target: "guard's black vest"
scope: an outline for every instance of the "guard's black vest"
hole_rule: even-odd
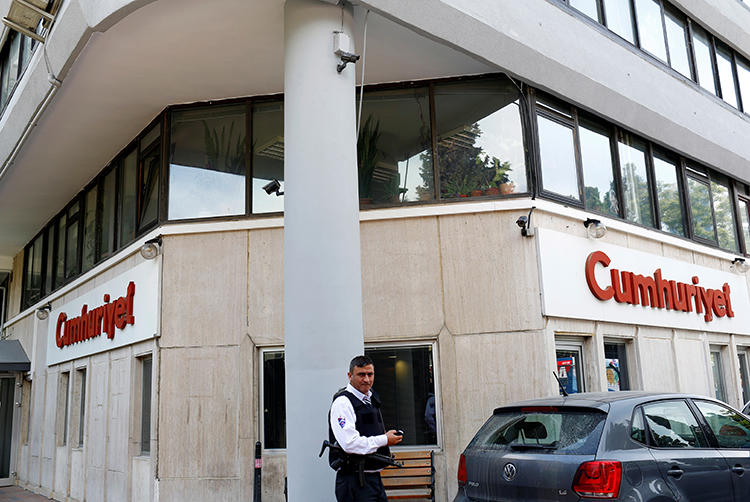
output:
[[[350,392],[344,389],[335,394],[333,400],[341,396],[346,396],[353,406],[356,418],[355,428],[361,436],[367,437],[385,434],[385,429],[380,410],[381,402],[373,390],[370,400],[372,404],[368,406]],[[333,449],[329,449],[329,464],[333,469],[352,472],[357,472],[359,462],[364,461],[364,470],[376,470],[384,468],[385,464],[362,455],[345,454]],[[377,449],[376,453],[390,457],[390,451],[387,445]],[[329,440],[332,444],[336,439],[331,428],[329,418]]]

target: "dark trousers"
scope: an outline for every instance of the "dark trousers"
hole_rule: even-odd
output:
[[[345,473],[338,471],[336,477],[336,483],[335,492],[337,502],[387,502],[385,490],[381,480],[380,473],[364,473],[364,486],[360,486],[359,473]]]

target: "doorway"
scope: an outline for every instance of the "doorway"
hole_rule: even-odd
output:
[[[0,486],[6,486],[14,484],[15,480],[15,474],[13,471],[12,464],[14,460],[13,449],[13,423],[15,407],[15,384],[16,378],[12,376],[0,376]]]

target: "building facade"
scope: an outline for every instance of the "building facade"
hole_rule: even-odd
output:
[[[741,1],[678,0],[370,1],[270,0],[36,1],[43,14],[24,12],[16,1],[0,0],[0,9],[20,30],[5,27],[0,42],[0,281],[2,337],[20,342],[25,361],[0,359],[0,479],[62,501],[240,500],[253,497],[256,441],[262,444],[262,500],[330,500],[334,474],[317,454],[326,433],[326,410],[334,392],[345,384],[348,359],[362,351],[374,358],[386,424],[406,431],[402,449],[433,450],[436,500],[453,500],[458,456],[495,406],[560,392],[555,373],[568,392],[629,390],[680,391],[714,396],[740,409],[750,398],[750,289],[744,261],[750,254],[750,9]],[[346,65],[346,52],[361,56]]]

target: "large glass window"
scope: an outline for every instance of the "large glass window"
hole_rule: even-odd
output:
[[[653,219],[646,160],[646,144],[627,133],[620,132],[619,154],[621,177],[622,181],[625,213],[625,218],[630,221],[649,226],[653,226]]]
[[[571,126],[538,113],[537,118],[540,156],[542,172],[542,186],[544,190],[553,192],[566,197],[580,200],[576,163],[574,141],[574,130]]]
[[[435,90],[436,128],[438,156],[437,162],[440,174],[440,198],[447,198],[527,192],[525,159],[518,89],[504,77],[457,84],[436,85]],[[425,169],[422,181],[429,176],[429,170]],[[423,159],[422,166],[427,165]]]
[[[67,212],[66,225],[66,243],[65,247],[66,251],[65,264],[65,279],[70,278],[77,274],[79,270],[78,252],[79,248],[79,230],[81,217],[80,214],[80,201],[75,201],[69,208]]]
[[[750,63],[748,63],[737,55],[736,64],[738,83],[743,106],[744,113],[750,113]]]
[[[57,221],[56,224],[56,256],[55,261],[54,284],[55,289],[63,284],[65,280],[65,260],[67,255],[66,250],[66,234],[67,224],[66,222],[67,214],[63,213]]]
[[[284,191],[284,118],[283,103],[280,101],[253,103],[252,119],[253,123],[252,130],[253,137],[252,144],[252,168],[253,172],[252,187],[252,213],[257,214],[276,212],[284,211],[284,197],[266,193],[262,188],[273,179],[279,180],[281,186],[280,190]]]
[[[135,237],[137,206],[137,178],[138,170],[137,149],[133,148],[130,152],[127,152],[121,162],[120,196],[119,198],[118,217],[119,231],[118,233],[119,245],[121,247],[131,242]]]
[[[711,199],[709,185],[707,180],[689,174],[688,179],[688,188],[692,221],[692,226],[695,237],[715,241],[714,229],[715,229],[711,207]]]
[[[732,52],[729,48],[717,43],[716,59],[722,98],[729,104],[736,108],[739,108],[739,104],[735,86],[734,68]]]
[[[434,370],[432,345],[421,346],[371,347],[365,348],[365,355],[373,359],[376,375],[373,388],[380,396],[382,403],[381,411],[386,428],[399,428],[405,431],[403,446],[416,445],[437,445],[439,436],[439,423]],[[284,354],[282,350],[262,351],[263,397],[262,403],[264,447],[270,449],[286,447],[285,430],[285,391]],[[345,373],[341,387],[347,382]],[[331,395],[337,390],[332,388]]]
[[[21,43],[21,36],[16,31],[11,30],[5,45],[5,50],[0,52],[0,60],[2,63],[0,85],[0,110],[5,107],[10,97],[17,82],[19,74],[19,66]]]
[[[705,89],[713,94],[716,94],[716,85],[713,68],[711,42],[708,34],[701,28],[693,23],[692,27],[693,35],[693,46],[698,83]]]
[[[87,192],[84,198],[83,242],[82,255],[82,269],[84,272],[92,268],[96,257],[96,223],[97,201],[97,186],[95,185]]]
[[[363,102],[360,130],[357,147],[359,188],[360,200],[366,203],[398,203],[429,200],[433,199],[435,190],[432,157],[428,88],[413,88],[404,90],[379,91],[366,93]],[[455,106],[463,100],[468,100],[477,86],[458,84],[454,86],[453,107],[441,98],[441,110],[446,114],[456,110]],[[481,120],[478,127],[487,131],[478,137],[476,143],[500,140],[493,133],[501,134],[502,123],[493,129],[491,123],[493,116],[499,123],[498,112]],[[450,95],[448,86],[440,86],[442,98]],[[483,148],[489,153],[497,145],[493,143]]]
[[[720,247],[734,251],[737,250],[737,243],[733,210],[729,190],[728,181],[723,177],[713,174],[711,181],[711,185],[712,199],[715,218],[718,242]]]
[[[748,362],[747,349],[743,348],[738,348],[738,356],[739,372],[742,395],[742,401],[743,405],[748,403],[750,400],[750,369]]]
[[[740,449],[747,449],[750,445],[750,420],[736,412],[726,407],[712,402],[700,400],[695,400],[694,402],[701,412],[718,443],[719,448]]]
[[[582,167],[583,171],[585,204],[587,209],[592,209],[601,213],[618,216],[619,207],[612,163],[611,145],[608,131],[591,123],[582,121],[579,125],[579,135]]]
[[[638,30],[641,48],[645,50],[665,62],[667,62],[667,57],[660,0],[635,0],[635,6],[637,18]]]
[[[28,305],[40,299],[42,294],[42,273],[44,234],[40,233],[34,240],[31,245],[26,247],[25,254],[24,291],[24,303]]]
[[[628,0],[603,0],[607,27],[612,31],[631,43],[635,43],[632,12],[631,7],[631,2]]]
[[[679,171],[678,166],[675,162],[659,152],[655,152],[653,157],[654,173],[656,188],[659,217],[662,230],[679,235],[684,235],[683,214],[682,203],[678,181],[678,175]]]
[[[152,371],[152,363],[153,361],[151,355],[140,359],[141,373],[141,419],[140,423],[141,431],[140,443],[141,447],[141,454],[150,454],[151,430]]]
[[[675,13],[668,9],[665,9],[665,23],[669,52],[670,64],[672,68],[688,78],[692,78],[691,71],[687,39],[687,29],[684,17],[680,14]]]
[[[598,0],[569,0],[570,5],[584,14],[593,19],[599,21],[600,19],[598,11]]]
[[[101,211],[99,220],[99,235],[98,258],[101,259],[111,255],[115,248],[115,219],[116,181],[117,171],[112,168],[109,173],[105,175],[100,187],[99,194],[99,202]]]
[[[159,141],[158,131],[155,139],[151,139],[155,130],[161,127],[157,124],[154,128],[146,134],[140,143],[140,156],[141,154],[139,181],[139,216],[138,231],[141,232],[155,224],[158,218],[159,204],[159,184],[161,161],[161,145]]]
[[[744,240],[746,253],[750,244],[750,222],[749,215],[748,211],[750,211],[750,204],[747,199],[741,198],[739,200],[739,210],[741,225],[742,233]]]
[[[173,112],[171,116],[171,132],[169,184],[169,219],[201,218],[215,216],[239,215],[245,213],[245,187],[247,160],[246,104],[215,106],[187,109]]]

